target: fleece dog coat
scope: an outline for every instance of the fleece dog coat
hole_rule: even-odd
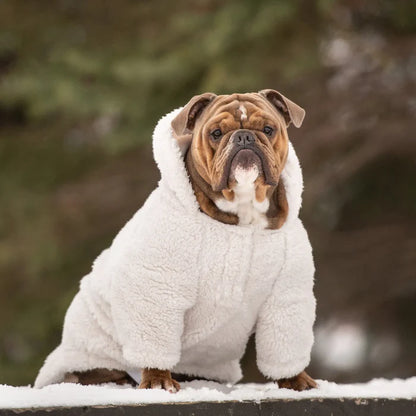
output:
[[[39,387],[63,381],[65,373],[100,368],[117,369],[136,374],[142,367],[168,369],[174,372],[230,382],[237,382],[242,375],[239,363],[250,335],[256,333],[257,365],[264,375],[274,379],[291,377],[301,372],[308,365],[313,341],[313,325],[315,317],[315,299],[313,293],[314,264],[307,234],[298,216],[303,186],[300,164],[290,143],[287,162],[281,175],[285,188],[290,211],[286,222],[279,230],[266,230],[250,226],[227,225],[213,219],[200,211],[186,171],[183,155],[172,132],[171,122],[180,110],[175,110],[160,120],[153,134],[154,156],[161,173],[161,180],[143,206],[122,229],[109,247],[100,254],[93,264],[92,271],[81,280],[80,289],[66,313],[61,344],[48,356],[36,379],[35,386]]]

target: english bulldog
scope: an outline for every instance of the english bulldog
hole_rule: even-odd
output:
[[[223,326],[217,323],[215,331],[202,328],[206,324],[204,314],[215,316],[215,308],[208,312],[204,292],[211,296],[214,289],[210,276],[219,279],[218,288],[233,272],[227,272],[227,257],[208,256],[204,278],[199,282],[192,302],[184,308],[180,332],[182,353],[171,364],[153,359],[144,358],[136,364],[140,367],[139,389],[160,388],[173,392],[180,390],[179,381],[192,377],[210,379],[234,379],[218,371],[198,367],[198,361],[208,357],[213,366],[226,360],[216,359],[215,354],[230,356],[234,367],[228,374],[238,374],[237,367],[249,335],[256,331],[260,370],[267,376],[274,379],[279,387],[302,390],[316,387],[316,382],[303,370],[308,363],[313,339],[312,332],[315,310],[315,304],[312,292],[313,266],[309,243],[298,216],[302,181],[296,156],[289,142],[287,129],[290,124],[300,128],[306,111],[277,91],[268,88],[257,93],[222,95],[207,93],[193,97],[186,106],[170,117],[170,131],[183,166],[200,214],[193,214],[201,221],[207,221],[205,230],[219,230],[215,237],[205,236],[210,246],[215,245],[215,238],[225,241],[236,233],[240,238],[232,247],[249,244],[246,255],[238,255],[237,262],[244,262],[247,255],[252,258],[245,267],[246,280],[225,286],[222,291],[231,286],[230,303],[217,301],[221,294],[213,296],[217,310],[227,304],[227,314],[247,303],[247,321],[233,325],[239,328],[247,324],[247,328],[236,330],[235,340],[220,346],[227,326],[234,330],[227,318],[222,318]],[[125,358],[123,341],[116,328],[117,335],[113,336],[121,346],[123,358],[117,358],[105,369],[97,360],[97,368],[82,366],[65,373],[64,381],[85,384],[96,384],[102,382],[135,383],[125,364],[117,364]],[[140,334],[140,329],[130,329],[130,335],[138,336],[137,346],[138,352],[149,333],[169,343],[165,328],[156,320]],[[167,201],[173,201],[173,192],[179,204],[177,210],[166,208],[170,216],[184,215],[180,203],[190,197],[184,184],[177,192],[163,188],[163,194],[169,194]],[[117,326],[117,308],[114,306],[111,325]],[[174,181],[175,167],[162,182]],[[283,249],[285,258],[281,261],[274,260]],[[197,336],[200,321],[202,333],[211,335]],[[163,152],[169,152],[168,148],[156,151],[164,158]],[[232,263],[232,248],[227,248],[230,258]],[[265,290],[273,294],[267,299]],[[207,250],[202,241],[200,250]],[[166,256],[178,256],[167,251]],[[140,311],[138,320],[143,319]],[[204,307],[193,306],[202,303]],[[128,311],[123,316],[129,318]],[[233,304],[233,295],[237,301]]]

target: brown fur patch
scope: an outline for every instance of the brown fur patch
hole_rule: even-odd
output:
[[[222,192],[222,194],[227,201],[233,201],[235,196],[234,191],[230,189],[224,189]]]
[[[64,382],[69,383],[78,383],[84,385],[94,385],[113,382],[120,385],[127,384],[136,385],[136,383],[126,372],[118,370],[113,370],[101,368],[80,372],[76,372],[66,373],[64,378]]]
[[[270,197],[269,198],[270,203],[269,208],[266,214],[268,218],[269,224],[269,229],[278,229],[282,227],[286,220],[289,212],[289,206],[286,198],[286,194],[284,186],[282,181],[279,181],[278,185],[273,189]]]
[[[201,176],[196,169],[192,158],[189,151],[185,159],[185,164],[191,179],[191,183],[197,200],[201,210],[211,217],[221,222],[234,225],[238,224],[238,218],[236,215],[224,212],[217,207],[214,202],[218,197],[219,192],[214,192],[209,184]],[[229,191],[228,197],[232,197],[232,191]]]

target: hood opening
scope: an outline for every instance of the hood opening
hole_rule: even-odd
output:
[[[184,159],[189,146],[179,146],[177,139],[174,137],[171,122],[183,108],[177,108],[160,119],[155,128],[153,135],[153,151],[154,157],[161,174],[161,180],[160,184],[164,184],[173,192],[184,207],[193,212],[200,212],[198,203],[194,194],[185,165]],[[286,195],[289,206],[289,212],[286,223],[292,221],[298,217],[302,199],[303,185],[303,178],[301,169],[298,158],[291,142],[289,142],[288,154],[286,164],[281,174],[281,179],[285,187]]]

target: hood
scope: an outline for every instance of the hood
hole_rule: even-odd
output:
[[[184,162],[184,155],[187,149],[180,149],[177,141],[174,137],[171,125],[171,122],[183,108],[178,108],[161,118],[157,124],[153,134],[153,151],[154,157],[161,174],[161,184],[165,184],[173,192],[184,207],[193,212],[200,212],[198,203],[194,194]],[[298,217],[302,201],[303,179],[300,164],[292,144],[289,141],[288,159],[281,175],[285,187],[289,210],[287,223],[292,221]]]

